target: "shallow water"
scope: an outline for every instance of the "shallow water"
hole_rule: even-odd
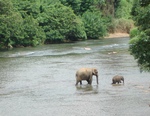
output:
[[[147,72],[140,73],[139,69],[136,62],[133,57],[129,54],[128,49],[128,44],[129,38],[112,38],[114,39],[92,40],[66,44],[59,44],[39,46],[34,48],[21,48],[15,49],[5,52],[0,52],[0,115],[3,116],[72,116],[99,116],[149,116],[150,114],[150,106],[149,108],[150,100],[150,85],[149,81],[150,79],[150,73],[145,73]],[[97,78],[93,77],[93,82],[90,87],[85,80],[82,85],[75,86],[75,71],[82,67],[94,67],[98,69],[99,73],[99,85],[96,84],[96,79]],[[123,75],[125,79],[125,84],[111,85],[112,81],[112,76],[117,75]]]

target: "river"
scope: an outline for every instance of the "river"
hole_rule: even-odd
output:
[[[128,46],[129,38],[125,37],[126,38],[113,38],[97,40],[80,41],[80,42],[60,44],[53,44],[40,46],[32,48],[33,47],[23,48],[18,48],[7,51],[0,52],[0,116],[149,116],[150,114],[150,73],[144,72],[140,73],[139,67],[133,57],[128,50]],[[99,85],[96,84],[96,79],[93,75],[93,82],[91,86],[87,85],[87,81],[82,81],[83,85],[74,86],[76,82],[75,77],[76,71],[82,67],[93,67],[98,69],[99,75]],[[125,84],[120,84],[112,85],[112,77],[118,74],[119,75],[123,75],[125,79]]]

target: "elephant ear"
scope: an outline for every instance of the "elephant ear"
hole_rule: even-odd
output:
[[[92,72],[95,76],[98,72],[96,68],[93,68],[92,71]]]

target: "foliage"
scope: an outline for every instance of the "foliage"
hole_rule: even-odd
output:
[[[150,71],[150,37],[148,36],[143,32],[142,32],[137,36],[133,37],[130,41],[130,48],[131,54],[135,57],[133,58],[137,59],[138,64],[141,70],[145,70]]]
[[[115,7],[119,6],[118,5],[116,2],[116,0],[96,0],[96,5],[99,10],[100,8],[100,10],[104,16],[110,16],[110,18],[113,18],[114,16],[115,11]]]
[[[134,6],[133,6],[131,14],[133,15],[133,19],[135,20],[135,23],[137,27],[137,31],[136,35],[133,36],[133,38],[131,38],[130,43],[130,51],[131,53],[137,61],[139,65],[139,66],[141,69],[142,70],[150,71],[150,28],[149,30],[150,26],[150,11],[149,13],[150,9],[150,2],[146,0],[135,0],[134,2]]]
[[[0,0],[0,14],[3,15],[1,14],[9,15],[11,12],[13,8],[13,4],[9,1],[11,0]]]
[[[93,7],[94,3],[94,0],[82,0],[81,2],[80,11],[81,15],[85,12],[89,10],[91,10],[95,7]]]
[[[24,19],[22,26],[24,27],[23,32],[24,30],[24,39],[20,42],[22,42],[21,45],[26,46],[34,46],[38,45],[42,43],[44,43],[44,42],[46,38],[45,34],[43,30],[38,24],[37,20],[36,20],[31,16],[26,16]]]
[[[21,28],[23,28],[19,25],[21,24],[23,20],[20,14],[15,12],[14,12],[12,3],[8,0],[2,0],[4,1],[0,1],[0,7],[1,5],[0,10],[1,8],[0,13],[0,48],[3,48],[12,47],[12,44],[13,46],[15,40],[18,40],[18,38],[21,38]]]
[[[35,18],[37,14],[39,14],[40,13],[39,4],[36,4],[38,3],[34,1],[36,0],[14,0],[13,3],[17,11],[18,10],[21,14],[24,19],[27,15],[31,15]]]
[[[133,0],[120,0],[119,5],[118,3],[118,7],[115,13],[116,18],[123,18],[127,19],[131,18],[130,11],[131,13],[132,6],[133,2],[132,4]]]
[[[39,25],[43,28],[46,34],[46,43],[57,42],[62,42],[66,40],[79,40],[77,39],[81,38],[85,39],[86,37],[85,30],[84,32],[84,27],[81,20],[73,13],[72,9],[61,4],[52,4],[46,7],[45,8],[43,13],[39,14],[38,21],[39,21]]]
[[[60,0],[63,5],[71,7],[75,14],[79,15],[80,13],[81,1],[83,0]]]
[[[5,10],[0,10],[5,12],[1,12],[0,17],[0,48],[9,48],[19,46],[35,46],[40,44],[44,41],[45,37],[45,36],[42,29],[39,26],[36,20],[34,20],[32,16],[28,16],[28,15],[24,18],[22,18],[21,14],[13,8],[13,4],[8,0],[3,1],[9,3],[6,5],[5,6],[1,0],[0,3],[4,5],[0,8],[3,9],[7,9],[7,13]]]
[[[1,15],[0,18],[0,26],[1,24],[0,29],[0,46],[1,48],[12,47],[12,46],[16,40],[17,41],[20,37],[21,39],[21,34],[22,30],[21,32],[22,29],[20,25],[22,22],[23,21],[19,15],[20,14],[14,14],[12,15],[7,16],[5,15]]]
[[[97,6],[102,12],[103,18],[104,16],[106,21],[107,20],[108,25],[107,23],[108,32],[111,33],[120,32],[129,33],[130,29],[132,28],[134,24],[132,20],[130,19],[131,17],[130,13],[132,8],[133,2],[133,0],[97,0]]]
[[[105,25],[104,20],[101,16],[101,13],[98,11],[92,11],[94,12],[90,11],[86,11],[82,16],[84,24],[86,31],[87,37],[90,39],[99,39],[97,38],[105,36],[107,31],[106,30],[106,23]]]
[[[119,13],[126,11],[128,7],[123,7],[122,1],[125,1],[125,0],[0,0],[0,48],[4,48],[22,46],[34,46],[45,43],[50,43],[72,41],[83,39],[97,39],[106,35],[107,30],[111,30],[111,26],[115,24],[116,21],[112,22],[116,11],[124,10]],[[122,14],[120,19],[116,19],[120,21],[124,16],[128,15],[128,11],[127,14]],[[126,28],[130,28],[126,20],[125,19]],[[125,2],[131,4],[130,0],[126,0]],[[141,4],[145,7],[147,2]],[[119,26],[124,29],[124,26]]]
[[[135,21],[136,26],[138,26],[139,30],[145,31],[149,29],[150,28],[149,25],[150,27],[149,21],[150,23],[150,16],[149,18],[150,14],[150,11],[149,13],[150,9],[150,4],[144,7],[139,5],[139,4],[143,4],[141,3],[138,4],[136,3],[132,12],[132,14],[134,17],[133,18]]]
[[[38,14],[42,12],[43,12],[43,7],[48,6],[50,4],[60,3],[59,2],[59,0],[13,0],[13,3],[16,9],[22,14],[22,15],[24,19],[27,15],[31,15],[35,18],[37,18]]]
[[[138,31],[137,27],[133,28],[130,32],[130,38],[134,38],[135,37],[139,34],[139,29]]]
[[[111,25],[109,25],[109,32],[114,33],[116,32],[129,33],[130,31],[133,27],[133,21],[128,19],[120,18],[118,19],[113,19]]]

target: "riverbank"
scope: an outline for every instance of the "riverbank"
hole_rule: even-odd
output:
[[[129,34],[127,33],[110,33],[109,35],[104,38],[118,38],[125,37],[129,37]]]

